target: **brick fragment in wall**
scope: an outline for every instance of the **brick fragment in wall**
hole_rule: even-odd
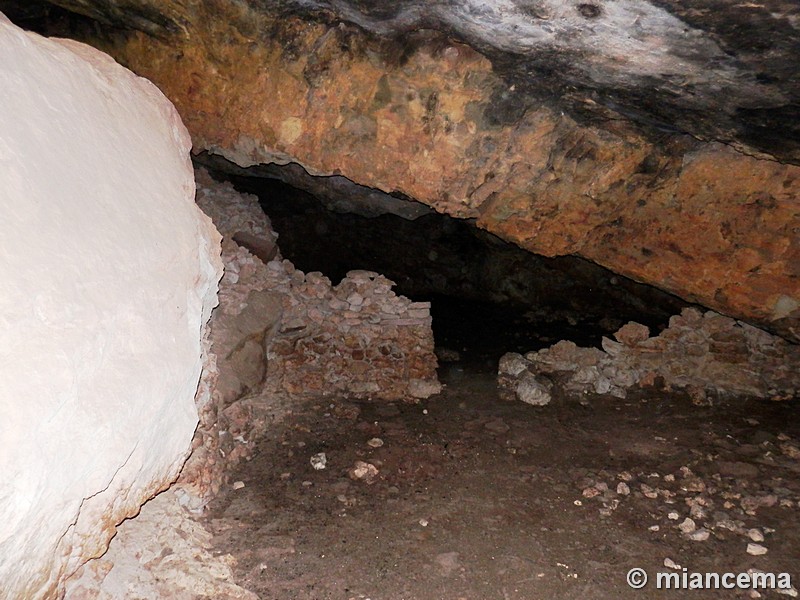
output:
[[[608,394],[622,399],[633,386],[644,387],[659,383],[669,389],[684,389],[696,400],[703,401],[708,394],[748,396],[778,400],[794,398],[800,393],[800,347],[762,330],[711,311],[702,312],[691,307],[670,319],[669,327],[657,336],[651,337],[646,326],[630,322],[614,334],[616,341],[603,337],[602,349],[577,347],[573,342],[562,341],[546,349],[525,354],[508,353],[501,360],[497,379],[505,397],[519,397],[524,383],[533,375],[538,381],[548,384],[554,379],[566,392]]]

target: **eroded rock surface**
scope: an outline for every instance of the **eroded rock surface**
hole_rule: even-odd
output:
[[[769,155],[796,162],[797,83],[784,70],[797,57],[796,11],[784,2],[726,8],[725,17],[705,6],[689,10],[679,2],[557,5],[548,2],[421,5],[411,2],[384,8],[340,2],[306,4],[301,16],[292,3],[247,4],[154,3],[141,0],[133,5],[164,17],[157,38],[138,32],[108,42],[116,57],[158,83],[179,108],[192,133],[196,149],[220,154],[241,165],[299,162],[312,174],[343,175],[361,184],[404,194],[457,217],[476,218],[479,225],[529,250],[548,256],[575,254],[728,315],[755,323],[798,341],[800,294],[798,223],[799,167],[753,157]],[[81,2],[82,10],[123,26],[137,27],[114,2]],[[485,54],[434,31],[407,31],[421,26],[439,28],[473,44]],[[769,52],[754,40],[768,39]],[[739,22],[753,29],[742,36]],[[753,155],[740,154],[727,143]]]
[[[216,300],[216,284],[221,273],[218,233],[194,203],[193,171],[189,160],[190,138],[174,108],[156,87],[116,64],[110,57],[77,42],[48,40],[22,31],[0,16],[0,206],[0,277],[3,289],[0,299],[0,473],[0,598],[11,600],[60,597],[63,579],[86,561],[103,553],[119,522],[137,512],[141,504],[175,479],[188,453],[197,418],[194,398],[204,361],[203,330]]]
[[[597,2],[593,0],[566,3],[555,0],[458,0],[447,2],[404,0],[391,3],[357,0],[244,0],[231,11],[223,5],[196,1],[118,0],[6,0],[5,6],[21,19],[32,21],[47,15],[47,6],[57,5],[109,25],[139,30],[163,39],[175,34],[190,35],[203,9],[233,22],[246,41],[253,42],[267,36],[252,15],[299,16],[307,20],[354,26],[393,42],[400,61],[412,53],[426,30],[440,32],[477,48],[492,59],[498,72],[519,88],[495,99],[510,116],[528,103],[557,97],[567,110],[602,120],[614,113],[661,131],[684,131],[698,137],[734,143],[753,152],[767,152],[782,159],[799,160],[797,107],[800,90],[793,70],[800,48],[797,32],[798,8],[789,0],[724,5],[725,11],[710,0],[694,1],[678,0]],[[325,70],[332,46],[316,48],[311,74]],[[218,39],[219,44],[229,44],[231,39]]]
[[[178,496],[169,489],[147,503],[137,517],[122,524],[108,551],[103,557],[84,566],[73,580],[68,582],[66,600],[120,600],[124,598],[169,598],[177,600],[194,600],[199,597],[220,600],[258,600],[257,596],[234,584],[231,569],[233,558],[229,555],[213,555],[210,549],[212,536],[201,523],[193,519],[182,507]]]
[[[616,341],[604,337],[603,349],[578,347],[572,342],[562,341],[549,348],[524,355],[509,353],[500,360],[498,382],[506,397],[519,399],[532,404],[546,404],[550,399],[549,392],[555,382],[569,393],[610,394],[624,399],[631,388],[658,385],[687,391],[696,402],[704,402],[708,395],[739,395],[779,400],[793,398],[800,392],[800,348],[764,331],[710,311],[704,313],[690,307],[670,320],[670,327],[652,338],[647,327],[634,323],[627,324],[615,334]]]

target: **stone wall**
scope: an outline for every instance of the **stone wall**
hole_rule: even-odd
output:
[[[685,390],[698,402],[706,401],[708,395],[737,395],[779,400],[796,397],[800,392],[800,347],[756,328],[710,311],[704,313],[688,307],[682,313],[671,318],[669,327],[657,336],[651,338],[648,327],[630,322],[614,334],[616,341],[604,337],[601,349],[577,347],[573,342],[562,341],[549,348],[525,354],[508,353],[502,358],[499,367],[499,383],[506,398],[516,398],[532,404],[549,403],[554,384],[570,394],[609,394],[623,399],[633,387],[657,386]]]
[[[304,274],[293,267],[289,261],[273,261],[268,266],[273,288],[282,292],[285,299],[284,322],[269,351],[268,383],[289,393],[340,394],[362,398],[419,400],[441,391],[436,378],[436,360],[431,326],[430,303],[411,301],[392,292],[393,282],[374,272],[353,270],[336,286],[319,273]]]
[[[201,388],[208,391],[198,403],[200,422],[193,441],[193,451],[182,472],[177,493],[185,507],[199,512],[223,484],[232,465],[250,453],[253,440],[262,435],[269,423],[280,417],[291,396],[299,394],[340,394],[360,398],[418,400],[439,391],[428,303],[415,303],[391,292],[392,282],[376,273],[354,272],[336,286],[319,273],[304,274],[281,257],[277,244],[278,237],[255,197],[237,192],[229,183],[218,184],[202,169],[197,171],[197,203],[223,234],[222,255],[225,271],[220,283],[219,304],[210,321],[210,342],[216,360]]]
[[[215,183],[204,170],[198,170],[198,203],[212,218],[225,238],[222,249],[227,272],[221,283],[219,315],[241,313],[258,298],[260,315],[268,316],[268,336],[259,331],[258,343],[232,344],[243,357],[233,360],[235,364],[266,364],[266,390],[291,394],[341,394],[353,397],[416,400],[427,397],[439,391],[429,303],[411,301],[392,292],[393,282],[375,272],[351,271],[337,286],[319,272],[304,273],[282,258],[276,245],[278,237],[255,197],[237,192],[229,183]],[[221,327],[215,317],[212,321],[212,337]],[[267,347],[267,358],[264,362],[257,347]],[[249,390],[264,377],[253,375]],[[235,394],[226,382],[224,394]]]

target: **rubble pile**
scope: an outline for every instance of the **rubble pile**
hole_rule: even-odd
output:
[[[199,423],[192,442],[192,452],[182,471],[177,492],[186,508],[199,512],[227,480],[227,474],[235,463],[251,454],[253,441],[264,428],[267,413],[273,416],[280,399],[262,396],[266,367],[266,349],[280,322],[282,310],[281,298],[269,290],[265,266],[261,261],[231,241],[227,240],[223,242],[222,258],[226,270],[220,284],[220,304],[211,316],[209,337],[216,367],[208,382],[200,382],[208,387],[208,393],[197,396]]]
[[[103,556],[84,565],[67,583],[66,600],[119,600],[123,598],[169,598],[173,600],[194,600],[198,598],[212,598],[216,600],[257,600],[257,596],[234,583],[232,571],[233,557],[228,554],[220,555],[212,551],[212,536],[202,523],[195,520],[181,508],[179,497],[173,490],[168,490],[146,503],[137,517],[121,524],[108,552]]]
[[[548,404],[553,386],[557,383],[566,393],[593,393],[625,398],[629,389],[656,385],[669,389],[684,389],[698,402],[704,402],[710,395],[738,395],[777,399],[793,398],[800,388],[800,347],[757,328],[710,311],[704,313],[694,308],[688,308],[670,319],[669,327],[653,338],[646,326],[631,322],[614,333],[616,341],[603,337],[602,349],[577,347],[573,342],[562,341],[546,349],[521,355],[514,353],[505,354],[500,361],[498,381],[504,396],[537,405]]]
[[[222,248],[223,276],[219,284],[219,303],[209,323],[208,339],[210,363],[204,372],[196,398],[199,421],[192,443],[192,451],[182,470],[175,492],[184,507],[199,513],[227,480],[227,473],[240,459],[249,455],[256,432],[264,429],[264,413],[264,405],[275,405],[279,400],[260,397],[266,372],[266,348],[280,321],[282,306],[280,297],[270,291],[264,263],[250,252],[233,241],[234,234],[239,231],[259,236],[262,250],[272,248],[277,254],[276,236],[272,230],[269,221],[252,198],[241,197],[231,189],[220,189],[204,171],[197,171],[197,204],[213,221],[224,237]]]

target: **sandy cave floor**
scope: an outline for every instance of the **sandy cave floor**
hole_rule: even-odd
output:
[[[793,585],[800,585],[800,450],[800,423],[795,402],[717,401],[714,406],[697,407],[680,394],[645,390],[626,400],[597,397],[561,398],[543,408],[499,400],[493,374],[454,372],[444,375],[445,393],[417,405],[356,402],[335,398],[311,400],[301,405],[260,443],[253,458],[232,475],[245,487],[230,487],[215,499],[203,520],[214,536],[214,552],[236,557],[236,582],[267,600],[366,599],[370,600],[609,598],[750,598],[752,591],[656,591],[652,583],[643,590],[633,590],[625,583],[628,570],[642,566],[653,578],[667,558],[693,572],[745,572],[749,569],[791,573]],[[677,527],[689,516],[692,504],[695,526],[709,531],[706,541],[693,541]],[[348,474],[357,461],[373,463],[379,471],[371,485]],[[765,555],[748,555],[749,535],[764,534]],[[320,451],[326,453],[327,468],[315,471],[309,459]],[[374,448],[366,442],[378,437],[384,445]],[[761,591],[764,598],[790,597]]]

